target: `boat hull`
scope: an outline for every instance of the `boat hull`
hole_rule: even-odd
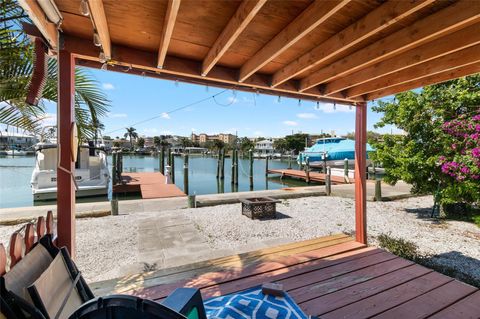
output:
[[[80,187],[76,192],[76,198],[92,197],[97,196],[108,196],[108,188],[103,186],[92,186],[90,187]],[[57,188],[47,188],[49,189],[33,190],[33,197],[34,201],[53,200],[57,199]]]

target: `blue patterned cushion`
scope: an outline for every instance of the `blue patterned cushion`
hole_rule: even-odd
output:
[[[264,295],[261,290],[261,285],[239,293],[211,298],[204,302],[206,312],[209,319],[299,319],[308,319],[309,317],[305,315],[288,294],[283,297],[277,297],[269,295]]]

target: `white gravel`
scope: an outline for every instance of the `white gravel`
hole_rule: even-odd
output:
[[[240,204],[226,205],[184,210],[180,212],[191,220],[213,250],[238,247],[268,240],[285,239],[292,241],[304,240],[343,232],[352,234],[354,230],[354,200],[335,197],[309,197],[297,199],[285,200],[276,206],[281,218],[270,220],[252,220],[240,214]],[[367,219],[370,244],[376,245],[375,237],[382,233],[412,241],[417,244],[422,253],[438,256],[436,262],[458,269],[480,280],[480,228],[471,223],[452,221],[439,224],[429,218],[430,210],[433,203],[431,195],[392,202],[368,202]],[[97,281],[121,276],[120,269],[131,264],[140,262],[138,255],[138,221],[148,219],[154,220],[164,213],[138,213],[138,214],[82,219],[77,220],[77,264],[88,281]],[[0,226],[0,242],[7,243],[9,235],[21,225],[15,226]]]

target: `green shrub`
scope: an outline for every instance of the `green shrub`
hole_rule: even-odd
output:
[[[381,234],[377,237],[379,244],[379,246],[400,257],[411,260],[416,261],[420,255],[418,251],[418,247],[415,243],[399,238],[395,238],[390,236],[390,234]]]

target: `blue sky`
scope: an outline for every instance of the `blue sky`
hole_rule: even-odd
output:
[[[320,103],[318,109],[315,102],[303,101],[299,104],[297,99],[282,98],[278,102],[278,97],[229,90],[209,100],[172,113],[167,112],[211,96],[224,90],[218,88],[175,82],[113,72],[89,69],[102,86],[111,101],[110,115],[103,119],[106,128],[103,135],[123,136],[126,127],[134,126],[141,135],[152,136],[163,134],[190,135],[193,131],[197,133],[229,133],[252,137],[257,136],[276,137],[298,132],[317,133],[335,131],[338,136],[354,130],[354,109],[347,106],[337,105],[335,111],[332,104]],[[371,112],[371,106],[369,103],[368,129],[373,131],[373,126],[382,115]],[[48,103],[48,112],[51,117],[50,122],[54,122],[55,106]],[[134,124],[156,116],[159,118],[140,124]],[[390,128],[384,128],[379,132],[390,132]]]

